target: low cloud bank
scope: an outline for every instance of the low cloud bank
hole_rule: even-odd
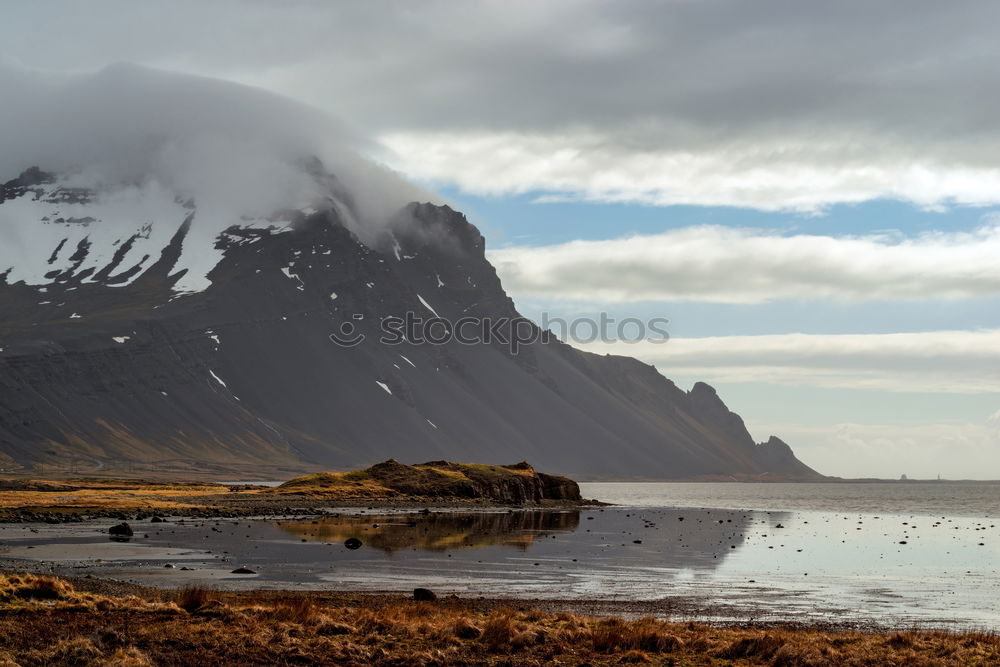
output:
[[[868,301],[977,298],[1000,294],[1000,223],[995,220],[975,231],[960,233],[933,232],[902,240],[891,236],[834,237],[805,234],[785,236],[765,230],[709,226],[684,228],[663,233],[600,241],[577,241],[545,247],[510,247],[489,253],[508,290],[518,297],[607,302],[670,301],[696,301],[722,303],[761,303],[766,301],[832,299],[850,302]]]
[[[5,92],[0,109],[0,179],[8,180],[32,164],[58,173],[79,169],[92,182],[141,184],[153,180],[183,196],[195,197],[200,207],[213,207],[230,214],[256,214],[305,201],[316,194],[316,185],[303,173],[299,162],[317,155],[349,188],[366,214],[373,218],[384,217],[422,191],[358,155],[367,144],[323,112],[259,89],[225,81],[122,64],[111,65],[93,74],[63,74],[33,70],[7,63],[0,65],[0,86]]]

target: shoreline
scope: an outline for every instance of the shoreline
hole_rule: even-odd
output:
[[[451,501],[432,499],[365,499],[325,500],[313,498],[307,503],[295,504],[288,497],[249,502],[240,507],[217,502],[211,497],[191,497],[183,500],[192,504],[186,507],[155,507],[138,505],[113,509],[104,509],[86,506],[34,506],[19,508],[0,508],[0,524],[43,523],[51,524],[78,523],[95,520],[147,521],[155,517],[178,519],[247,519],[270,520],[282,518],[314,518],[367,510],[393,512],[491,512],[589,509],[614,506],[614,504],[591,500],[581,502],[549,501],[534,503],[515,504],[486,501]]]
[[[256,485],[237,489],[197,484],[117,483],[87,490],[60,487],[0,492],[0,524],[4,555],[0,571],[64,577],[87,574],[79,589],[163,595],[187,585],[212,587],[216,594],[237,600],[260,595],[405,603],[408,585],[423,586],[486,610],[510,607],[628,619],[650,616],[675,622],[705,623],[718,628],[791,628],[813,632],[996,631],[995,604],[983,591],[992,587],[988,573],[973,563],[974,576],[947,578],[948,570],[964,570],[983,549],[991,523],[964,519],[914,522],[911,517],[830,515],[819,512],[653,506],[567,501],[516,504],[453,498],[320,498],[305,494],[256,494]],[[856,580],[846,563],[865,563],[858,572],[877,573],[903,565],[904,578],[890,584],[867,574]],[[942,576],[929,582],[916,571],[933,546]],[[126,521],[136,533],[132,542],[107,536],[109,528]],[[361,537],[366,549],[354,552],[345,539]],[[256,577],[234,576],[240,566],[252,568]],[[952,555],[957,537],[963,554]],[[15,500],[35,504],[11,508]]]
[[[44,479],[0,479],[0,523],[71,523],[97,519],[140,521],[167,516],[201,519],[232,518],[270,518],[288,516],[322,516],[339,511],[356,509],[473,511],[515,509],[584,509],[609,505],[596,500],[543,499],[514,502],[485,497],[458,497],[433,494],[417,495],[383,489],[367,490],[351,495],[355,490],[343,490],[335,494],[297,491],[277,493],[274,487],[251,484],[228,485],[217,483],[146,480],[77,478],[64,480]]]

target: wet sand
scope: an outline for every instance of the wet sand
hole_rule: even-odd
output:
[[[409,508],[344,509],[326,515],[255,519],[173,519],[166,523],[132,523],[136,534],[128,543],[110,542],[106,530],[112,522],[0,525],[0,566],[73,576],[87,576],[172,590],[196,582],[226,591],[285,590],[371,595],[407,593],[418,585],[465,598],[550,605],[558,609],[721,622],[787,622],[998,629],[1000,617],[997,546],[989,541],[996,526],[973,518],[942,519],[821,512],[759,512],[728,510],[607,507],[577,510],[414,511]],[[343,545],[348,536],[360,539],[363,547],[352,551]],[[232,574],[237,567],[251,568],[256,575]]]

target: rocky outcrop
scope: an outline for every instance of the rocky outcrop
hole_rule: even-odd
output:
[[[580,492],[579,485],[574,481],[567,477],[542,473],[536,473],[542,484],[542,489],[543,497],[554,500],[580,500]]]
[[[504,504],[541,503],[547,501],[582,502],[578,484],[567,477],[537,473],[530,464],[523,462],[509,466],[457,463],[441,460],[410,466],[391,459],[362,470],[344,473],[320,473],[298,477],[283,484],[268,492],[276,495],[289,494],[347,498],[356,495],[367,498],[378,497],[391,498],[395,497],[485,501]]]
[[[772,435],[766,442],[758,444],[756,449],[759,459],[764,467],[768,470],[782,471],[782,474],[807,479],[817,475],[814,471],[797,459],[791,447],[778,437]]]

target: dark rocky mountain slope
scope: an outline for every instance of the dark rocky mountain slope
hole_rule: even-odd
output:
[[[817,478],[778,438],[756,445],[738,416],[728,410],[712,388],[702,383],[685,393],[650,366],[628,357],[588,355],[556,340],[526,344],[514,354],[502,343],[389,344],[380,340],[382,318],[407,314],[448,319],[519,317],[484,254],[484,239],[465,217],[445,206],[411,204],[364,242],[352,231],[350,198],[327,173],[328,205],[282,212],[274,224],[235,225],[216,238],[209,285],[200,291],[177,292],[181,253],[195,251],[198,211],[194,202],[179,202],[177,208],[100,248],[100,213],[26,221],[14,204],[67,202],[83,212],[96,193],[60,187],[58,178],[35,169],[4,185],[0,197],[0,224],[43,229],[52,242],[42,248],[46,265],[30,270],[44,279],[18,279],[18,267],[0,266],[0,468],[7,470],[229,472],[263,470],[276,476],[295,470],[353,468],[388,459],[485,461],[528,460],[540,468],[583,478],[616,477],[671,478],[716,475]],[[366,338],[352,347],[333,342],[351,328]],[[167,228],[162,245],[149,245]]]

